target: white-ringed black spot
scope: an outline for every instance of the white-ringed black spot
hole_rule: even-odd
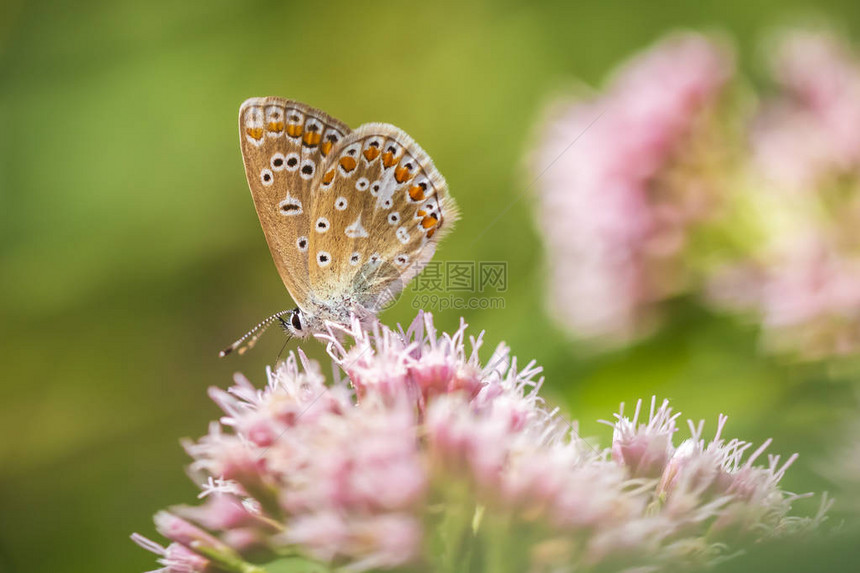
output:
[[[300,252],[306,252],[308,248],[308,238],[304,236],[302,236],[297,238],[296,245],[297,247]]]
[[[369,180],[365,177],[361,177],[356,181],[356,185],[355,186],[357,190],[362,191],[366,190],[368,188],[369,184]]]
[[[360,261],[360,253],[356,252],[355,252],[350,256],[349,263],[354,266],[357,265]]]
[[[388,220],[389,224],[393,225],[397,224],[400,220],[400,216],[398,212],[393,212],[388,215]]]
[[[386,210],[392,207],[393,203],[393,199],[389,198],[383,201],[381,205]]]
[[[348,202],[346,198],[342,196],[337,198],[334,205],[336,210],[341,211],[345,210],[348,206]]]
[[[380,183],[376,180],[371,187],[371,194],[376,197],[379,193],[381,187]]]
[[[263,169],[260,175],[261,181],[264,186],[268,186],[272,185],[273,181],[273,172],[269,169]]]
[[[409,259],[407,255],[403,254],[396,256],[394,260],[396,265],[400,266],[403,266],[407,264]]]
[[[330,223],[328,219],[324,217],[319,217],[315,224],[315,228],[317,232],[322,234],[328,231],[330,227]]]
[[[280,171],[284,169],[285,162],[285,158],[283,154],[278,152],[273,154],[270,161],[270,165],[273,171]]]
[[[380,254],[378,253],[374,253],[368,258],[369,263],[373,264],[377,264],[378,263],[382,260]]]
[[[286,155],[285,160],[286,169],[291,172],[296,170],[298,166],[299,162],[299,155],[293,152]]]
[[[319,251],[316,256],[317,264],[322,268],[327,267],[331,262],[331,256],[328,252],[324,251]]]
[[[298,215],[303,212],[301,200],[293,197],[288,193],[286,198],[279,203],[279,210],[282,215],[289,216]]]
[[[312,179],[315,171],[316,165],[313,159],[307,159],[302,162],[300,170],[300,177],[307,180]]]

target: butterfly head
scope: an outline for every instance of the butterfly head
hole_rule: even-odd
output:
[[[300,338],[305,338],[311,334],[311,330],[307,315],[299,308],[297,307],[289,312],[287,316],[279,319],[282,327],[286,332],[292,336]]]

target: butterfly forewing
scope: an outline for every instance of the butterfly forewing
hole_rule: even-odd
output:
[[[312,193],[308,258],[308,273],[312,292],[324,304],[328,301],[335,305],[340,293],[352,293],[365,308],[374,312],[387,304],[432,257],[438,242],[457,218],[456,206],[448,191],[445,181],[427,154],[402,130],[392,125],[374,123],[364,125],[345,137],[325,160],[316,180]]]
[[[342,141],[351,131],[346,125],[321,111],[301,103],[276,97],[251,98],[241,105],[239,118],[241,146],[246,175],[258,215],[277,269],[286,287],[297,304],[302,308],[309,292],[309,265],[312,204],[314,200],[313,188],[327,156],[336,151]]]

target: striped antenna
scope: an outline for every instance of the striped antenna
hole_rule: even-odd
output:
[[[293,313],[294,309],[289,309],[278,312],[265,319],[228,347],[223,350],[219,353],[219,357],[223,358],[235,351],[241,355],[254,346],[257,341],[273,322],[281,319],[282,315]]]

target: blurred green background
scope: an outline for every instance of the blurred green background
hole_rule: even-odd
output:
[[[546,368],[545,395],[582,423],[582,432],[607,444],[611,432],[595,420],[610,417],[620,402],[656,395],[672,399],[675,408],[713,428],[718,412],[729,414],[729,435],[756,441],[774,436],[773,453],[802,453],[784,484],[791,491],[829,488],[816,471],[856,399],[847,374],[775,362],[758,354],[754,330],[704,312],[685,300],[676,301],[676,321],[650,341],[608,355],[594,356],[566,340],[552,325],[543,308],[543,265],[523,160],[544,102],[578,78],[597,85],[617,63],[671,29],[724,30],[736,40],[743,74],[758,78],[758,41],[774,24],[824,15],[856,41],[860,27],[860,7],[855,0],[601,3],[547,2],[206,2],[89,0],[73,2],[5,0],[0,6],[0,411],[0,571],[136,571],[154,568],[154,558],[127,540],[132,530],[153,535],[150,514],[165,505],[192,500],[198,491],[184,474],[180,436],[199,436],[219,412],[205,395],[209,385],[227,386],[235,370],[262,384],[265,364],[273,363],[284,337],[270,334],[248,355],[219,361],[216,352],[269,313],[292,306],[272,263],[245,183],[237,136],[237,107],[249,96],[278,95],[308,102],[353,125],[380,120],[405,128],[431,154],[462,208],[462,220],[437,253],[438,260],[507,261],[509,282],[504,309],[463,313],[475,332],[486,328],[488,347],[505,339],[521,359],[535,359]],[[413,318],[410,292],[382,317],[389,324]],[[436,313],[439,327],[455,329],[461,312]],[[320,346],[310,341],[303,348],[321,358]]]

